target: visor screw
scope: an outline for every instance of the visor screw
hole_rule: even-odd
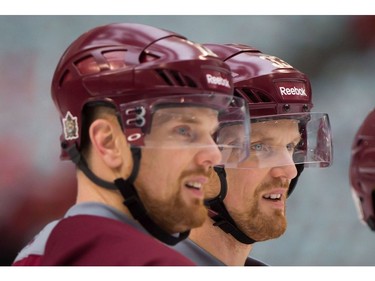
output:
[[[289,112],[290,108],[290,105],[289,104],[285,104],[283,107],[283,108],[285,112]]]
[[[64,141],[62,142],[61,143],[61,148],[64,149],[68,148],[68,142]]]
[[[303,108],[303,111],[307,112],[308,110],[308,105],[306,104],[304,104],[302,110]]]

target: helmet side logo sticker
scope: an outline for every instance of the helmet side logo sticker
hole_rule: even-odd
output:
[[[223,78],[219,76],[215,76],[210,74],[206,74],[207,83],[210,85],[219,86],[223,86],[227,88],[229,88],[231,87],[228,79]]]
[[[142,106],[141,106],[134,108],[130,108],[125,111],[125,115],[128,116],[136,115],[135,116],[134,118],[128,118],[126,121],[126,125],[128,126],[132,126],[141,127],[145,126],[146,122],[145,116],[146,112],[146,109]]]
[[[267,60],[272,63],[273,66],[277,68],[294,68],[291,65],[279,58],[274,56],[266,55],[260,56],[261,59]]]
[[[126,137],[128,142],[132,145],[137,146],[144,146],[144,134],[140,128],[127,128],[125,132]]]
[[[304,83],[291,81],[287,82],[283,82],[275,83],[277,88],[278,92],[283,100],[293,100],[297,101],[299,100],[304,101],[308,101],[310,98],[310,94],[308,90],[306,88]]]
[[[305,89],[303,88],[291,87],[293,88],[283,87],[279,87],[280,93],[282,95],[292,95],[307,96]]]
[[[77,117],[75,117],[68,111],[65,117],[62,121],[64,130],[64,135],[66,140],[69,140],[78,139],[78,124]]]

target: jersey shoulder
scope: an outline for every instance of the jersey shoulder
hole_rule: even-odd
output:
[[[42,260],[42,265],[133,265],[194,265],[191,261],[149,235],[126,223],[109,218],[90,215],[77,215],[61,220],[54,228],[51,233],[46,245],[45,253]]]

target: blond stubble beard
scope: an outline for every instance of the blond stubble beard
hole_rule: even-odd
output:
[[[146,193],[142,191],[139,191],[139,195],[150,218],[163,229],[169,233],[183,232],[192,228],[201,226],[204,222],[207,215],[207,210],[203,203],[203,201],[198,199],[193,199],[189,206],[182,200],[181,191],[180,189],[173,198],[169,198],[166,202],[157,200],[151,197]]]
[[[285,213],[286,211],[286,205],[283,210],[274,210],[271,215],[264,214],[261,210],[259,205],[259,201],[260,193],[270,188],[270,186],[281,186],[280,183],[273,183],[271,184],[265,184],[258,187],[254,195],[253,199],[249,201],[248,209],[246,207],[247,212],[240,212],[233,209],[229,211],[232,217],[241,231],[245,233],[249,237],[257,241],[265,241],[270,239],[274,239],[279,237],[285,233],[287,226],[287,222]]]
[[[249,237],[257,241],[265,241],[270,239],[274,239],[279,237],[285,233],[287,226],[287,222],[285,217],[280,210],[275,210],[274,214],[270,216],[264,215],[259,211],[258,204],[255,204],[251,209],[250,213],[242,214],[236,214],[233,211],[232,217],[237,223],[239,228]]]

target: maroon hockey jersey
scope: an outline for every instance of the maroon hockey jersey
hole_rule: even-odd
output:
[[[95,266],[99,265],[108,266],[122,265],[137,266],[143,265],[148,266],[177,266],[194,265],[194,263],[177,252],[143,231],[124,221],[113,218],[123,216],[107,206],[95,203],[85,203],[83,209],[90,209],[90,212],[86,212],[76,211],[77,214],[66,217],[58,221],[53,222],[46,226],[33,241],[20,252],[13,264],[14,265],[82,265]],[[102,215],[93,215],[93,213],[99,213]],[[82,210],[82,205],[77,208]]]

